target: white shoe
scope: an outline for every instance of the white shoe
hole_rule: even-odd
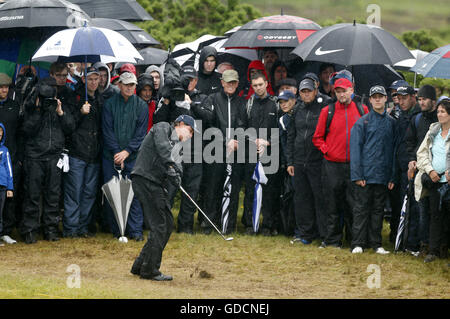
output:
[[[7,244],[14,244],[18,242],[10,237],[11,236],[6,235],[4,237],[3,235],[0,239],[1,239]]]
[[[358,254],[363,253],[363,251],[362,247],[358,246],[357,246],[352,250],[352,254]]]
[[[383,247],[378,247],[375,252],[375,253],[385,255],[385,254],[389,254],[390,252],[385,250]]]

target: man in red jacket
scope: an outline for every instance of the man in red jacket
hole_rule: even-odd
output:
[[[337,100],[334,104],[334,112],[331,104],[321,110],[315,133],[312,140],[314,145],[324,154],[323,171],[325,180],[323,184],[325,188],[324,194],[329,194],[327,212],[328,210],[327,223],[327,235],[320,247],[323,248],[327,246],[342,247],[342,233],[345,221],[346,232],[351,233],[351,209],[352,201],[350,171],[350,136],[351,130],[354,124],[361,116],[362,111],[359,111],[356,103],[352,100],[354,93],[352,82],[344,78],[336,80],[334,86]],[[363,113],[368,113],[368,108],[363,104]],[[329,116],[333,116],[331,122],[327,121]]]

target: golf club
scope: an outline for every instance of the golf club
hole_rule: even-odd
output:
[[[191,201],[203,215],[215,229],[223,238],[224,240],[229,241],[233,240],[233,237],[225,237],[223,234],[208,217],[196,203],[190,196],[183,188],[181,185],[179,186],[181,190]]]

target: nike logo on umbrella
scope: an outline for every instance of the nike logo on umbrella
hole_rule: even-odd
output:
[[[345,49],[328,50],[322,51],[321,49],[323,48],[319,47],[315,52],[315,55],[323,55],[337,52],[342,51]]]

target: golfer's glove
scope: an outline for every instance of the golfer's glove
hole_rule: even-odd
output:
[[[179,173],[171,166],[170,166],[167,171],[168,179],[171,184],[177,188],[181,185],[181,177]]]

